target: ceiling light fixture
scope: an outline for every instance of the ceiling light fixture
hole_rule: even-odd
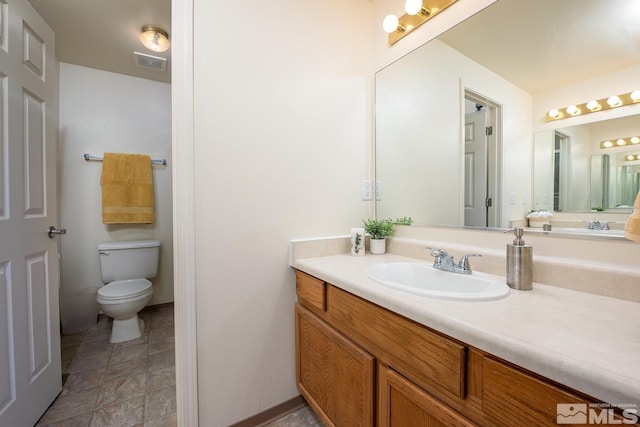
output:
[[[640,90],[635,90],[635,91],[619,95],[615,95],[597,100],[593,99],[585,103],[573,105],[563,108],[549,110],[546,115],[546,119],[548,122],[572,117],[594,112],[606,110],[628,105],[636,104],[640,104]]]
[[[405,5],[405,14],[398,18],[396,15],[387,15],[383,21],[383,28],[385,32],[389,33],[388,40],[388,44],[392,45],[448,7],[459,0],[406,0]]]
[[[168,33],[160,27],[146,25],[142,27],[141,32],[139,38],[142,44],[149,49],[155,52],[163,52],[169,49],[170,45]]]

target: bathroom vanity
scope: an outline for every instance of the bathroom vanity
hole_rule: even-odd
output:
[[[395,254],[359,257],[337,254],[304,258],[292,257],[291,265],[296,270],[296,380],[300,392],[328,426],[469,426],[474,425],[521,426],[556,425],[584,408],[604,424],[635,423],[634,415],[611,411],[605,403],[632,408],[640,403],[640,369],[637,363],[640,345],[633,331],[640,322],[640,304],[536,283],[533,291],[513,291],[507,299],[487,302],[445,301],[411,295],[378,284],[366,277],[366,269],[377,262],[406,262],[413,259]]]

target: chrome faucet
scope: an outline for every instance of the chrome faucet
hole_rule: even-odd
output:
[[[445,271],[468,275],[473,273],[468,258],[473,256],[480,257],[483,255],[477,254],[469,254],[462,256],[457,264],[454,261],[454,257],[448,254],[447,250],[427,247],[427,249],[431,250],[431,256],[435,257],[433,268],[439,269]]]
[[[587,221],[587,227],[588,229],[599,230],[608,230],[610,229],[609,224],[608,222],[602,223],[598,220],[595,220],[591,222]]]

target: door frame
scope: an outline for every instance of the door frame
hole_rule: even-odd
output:
[[[502,105],[486,96],[478,92],[463,86],[461,81],[461,134],[460,140],[461,164],[460,168],[462,175],[464,172],[464,137],[465,113],[464,109],[465,99],[488,106],[488,123],[493,129],[492,135],[487,138],[487,197],[492,197],[492,205],[495,209],[490,209],[487,217],[488,223],[488,227],[502,227],[502,221],[502,147]],[[460,181],[461,209],[461,217],[464,221],[464,192],[465,181],[464,175]]]
[[[172,124],[173,194],[173,248],[174,266],[176,381],[177,424],[187,426],[198,426],[197,326],[196,305],[195,223],[194,132],[193,30],[193,18],[194,0],[173,1],[172,0]]]

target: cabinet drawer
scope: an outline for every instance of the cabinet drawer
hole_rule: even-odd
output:
[[[557,404],[571,404],[588,403],[584,398],[499,361],[486,356],[484,361],[483,374],[484,389],[482,406],[487,418],[497,425],[502,426],[557,426]]]
[[[333,326],[382,360],[391,367],[427,390],[444,391],[456,397],[465,398],[465,388],[466,346],[433,332],[426,327],[328,284],[327,289],[327,304],[329,317]]]
[[[300,301],[304,305],[308,304],[323,311],[326,310],[325,283],[321,280],[297,270],[295,271],[296,277],[296,292]]]

